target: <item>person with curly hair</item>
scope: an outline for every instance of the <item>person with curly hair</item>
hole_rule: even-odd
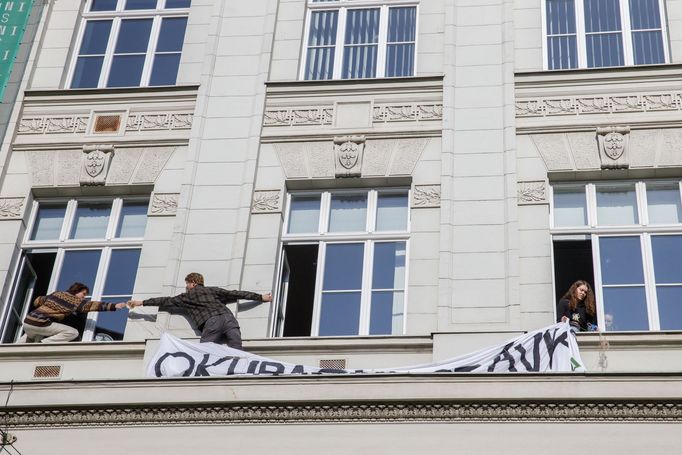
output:
[[[592,331],[597,330],[597,320],[595,300],[593,292],[590,286],[586,281],[578,280],[572,284],[568,290],[559,301],[557,307],[557,322],[562,322],[569,321],[572,329],[576,331]]]

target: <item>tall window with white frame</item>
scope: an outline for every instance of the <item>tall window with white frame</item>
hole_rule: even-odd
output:
[[[599,328],[608,331],[657,330],[682,330],[682,182],[678,180],[607,182],[579,184],[557,184],[553,186],[552,207],[552,231],[557,292],[565,291],[572,280],[593,276],[597,300]]]
[[[34,201],[29,228],[22,242],[22,253],[9,298],[9,304],[5,306],[0,327],[0,338],[4,344],[16,341],[22,332],[22,322],[35,297],[59,290],[65,290],[75,281],[85,283],[92,293],[87,298],[117,303],[129,300],[132,296],[147,219],[148,197],[128,197],[123,198],[76,199],[66,200],[55,199]],[[79,329],[82,334],[82,341],[122,340],[127,320],[127,309],[114,312],[91,313],[79,319],[75,316],[65,322]]]
[[[310,80],[391,77],[413,76],[415,72],[418,0],[370,0],[359,2],[352,0],[308,0],[308,5],[304,62],[301,67],[301,79]]]
[[[89,0],[85,7],[77,46],[78,52],[72,64],[70,79],[70,88],[127,87],[175,85],[178,71],[191,0]]]
[[[316,192],[293,192],[288,195],[288,207],[283,230],[281,256],[281,277],[273,318],[273,336],[312,336],[392,335],[404,333],[409,226],[408,189],[393,189],[343,190]]]
[[[551,70],[656,64],[666,63],[668,55],[666,25],[663,0],[545,0],[543,4],[544,14],[544,28],[546,55],[546,69]]]

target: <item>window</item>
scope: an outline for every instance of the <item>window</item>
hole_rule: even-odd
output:
[[[388,335],[404,333],[409,226],[408,189],[380,189],[376,190],[349,190],[311,193],[307,192],[288,194],[288,206],[282,239],[280,284],[276,301],[273,332],[275,336],[311,336]]]
[[[658,64],[666,62],[668,53],[663,4],[662,0],[545,0],[543,3],[545,20],[543,24],[546,53],[546,69],[555,70],[581,68],[594,68],[630,65]]]
[[[411,2],[386,0],[382,1],[373,0],[359,2],[355,0],[309,0],[304,57],[300,78],[305,80],[344,79],[413,76],[415,71],[417,10],[416,4]]]
[[[42,200],[34,203],[29,229],[22,244],[22,255],[0,329],[1,342],[15,342],[21,334],[22,322],[35,297],[59,290],[64,290],[77,280],[89,286],[91,294],[88,298],[116,303],[129,300],[132,296],[147,218],[148,198],[131,198],[100,199]],[[127,309],[114,312],[93,312],[86,316],[72,316],[65,323],[75,326],[82,334],[82,341],[99,340],[122,340],[127,319]]]
[[[682,187],[680,181],[640,181],[636,182],[605,182],[576,185],[554,185],[552,200],[552,229],[557,297],[565,292],[573,280],[582,279],[594,282],[599,324],[604,330],[682,330]]]
[[[90,0],[83,15],[77,56],[71,70],[71,88],[124,87],[175,85],[186,27],[190,0]]]

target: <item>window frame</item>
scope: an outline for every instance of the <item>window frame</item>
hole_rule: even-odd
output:
[[[604,310],[604,287],[600,259],[600,238],[637,237],[640,244],[642,260],[643,282],[646,299],[648,322],[648,331],[660,331],[660,320],[657,293],[657,284],[655,279],[654,262],[652,246],[652,236],[682,235],[682,218],[679,223],[657,224],[650,224],[648,214],[647,185],[653,188],[677,185],[679,201],[682,206],[682,179],[652,179],[648,180],[622,180],[591,182],[557,183],[549,185],[549,201],[550,235],[553,239],[583,236],[591,240],[594,278],[594,291],[597,302],[597,312],[598,326],[603,330],[605,329]],[[596,194],[599,187],[631,186],[634,184],[638,223],[627,225],[599,225],[597,217],[597,203]],[[554,222],[554,191],[558,188],[562,190],[585,188],[587,215],[587,223],[583,226],[555,227]],[[606,285],[607,288],[622,287],[629,285]]]
[[[90,11],[93,0],[87,0],[81,15],[77,33],[77,39],[73,49],[66,80],[67,89],[76,90],[111,88],[129,88],[127,87],[108,87],[107,83],[110,73],[115,52],[116,41],[120,31],[122,19],[153,19],[139,85],[129,87],[156,87],[149,85],[161,27],[162,20],[166,18],[189,18],[190,7],[165,9],[166,0],[157,0],[156,9],[123,10],[126,0],[117,0],[116,10],[102,11]],[[105,21],[110,19],[112,23],[102,63],[97,86],[88,88],[72,87],[73,79],[80,54],[81,45],[88,22],[93,21]],[[182,48],[179,53],[182,57]],[[158,85],[162,87],[169,85]]]
[[[630,14],[630,0],[619,0],[621,27],[620,32],[623,44],[623,57],[624,65],[620,66],[588,67],[587,62],[586,38],[584,8],[584,0],[574,0],[574,5],[576,25],[576,36],[577,66],[573,68],[549,69],[549,65],[547,25],[547,0],[541,0],[541,17],[543,67],[543,71],[564,71],[586,69],[593,69],[614,68],[634,66],[647,66],[647,64],[635,65],[632,38],[633,31]],[[664,0],[657,0],[661,22],[661,30],[663,46],[664,62],[652,65],[670,64],[670,56],[667,17],[667,13]]]
[[[421,0],[348,0],[322,1],[306,0],[306,12],[300,56],[300,64],[298,77],[300,81],[307,80],[313,81],[328,80],[357,80],[386,78],[386,53],[388,41],[388,31],[389,9],[395,7],[415,7],[415,36],[412,74],[408,76],[394,76],[398,77],[413,77],[417,75],[418,59],[419,27],[419,5]],[[341,77],[343,66],[343,58],[345,42],[345,33],[347,13],[349,9],[371,9],[376,8],[380,9],[379,18],[379,40],[377,44],[377,68],[376,75],[372,78],[351,78],[345,79]],[[306,79],[307,54],[312,12],[338,10],[337,28],[334,46],[334,58],[332,76],[327,79]]]
[[[384,188],[336,189],[309,191],[289,191],[286,196],[284,216],[278,253],[277,268],[278,273],[277,277],[274,301],[280,303],[282,288],[282,273],[284,269],[284,246],[289,245],[317,245],[318,249],[312,317],[312,325],[310,329],[310,336],[328,336],[319,334],[324,275],[327,246],[339,244],[363,244],[363,265],[358,333],[350,336],[397,336],[406,334],[408,308],[411,219],[412,212],[410,207],[411,189],[407,187],[388,187]],[[370,325],[374,252],[376,243],[405,242],[405,255],[402,326],[400,332],[391,334],[369,335]],[[367,194],[366,231],[361,231],[336,233],[328,231],[331,208],[331,196],[340,195]],[[320,210],[317,233],[288,234],[288,230],[292,197],[316,195],[320,194]],[[404,194],[407,199],[407,217],[405,230],[383,231],[376,231],[376,217],[378,206],[378,197],[380,193],[385,194]],[[269,334],[273,337],[282,337],[282,333],[275,333],[284,329],[284,323],[279,327],[275,319],[279,310],[273,305]],[[286,304],[281,318],[286,318]]]

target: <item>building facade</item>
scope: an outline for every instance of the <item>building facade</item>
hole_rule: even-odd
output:
[[[559,453],[576,451],[566,434],[579,433],[594,448],[611,453],[632,447],[665,454],[681,446],[682,302],[682,0],[259,0],[252,2],[200,0],[57,0],[0,2],[2,9],[33,8],[0,112],[3,139],[0,151],[0,390],[8,400],[0,416],[24,453],[87,450],[94,440],[104,453],[215,452],[231,447],[255,452],[384,449],[402,453],[451,447],[474,453],[520,453],[551,445]],[[428,363],[481,349],[556,321],[555,304],[574,280],[585,279],[594,286],[600,332],[577,335],[588,373],[570,375],[457,375],[326,377],[143,379],[145,366],[164,331],[190,339],[198,332],[182,317],[144,308],[75,319],[81,342],[60,345],[16,344],[31,299],[78,281],[89,283],[93,300],[122,301],[182,293],[186,273],[203,272],[207,285],[274,293],[273,303],[243,302],[234,305],[247,350],[289,361],[335,367],[366,368]]]

